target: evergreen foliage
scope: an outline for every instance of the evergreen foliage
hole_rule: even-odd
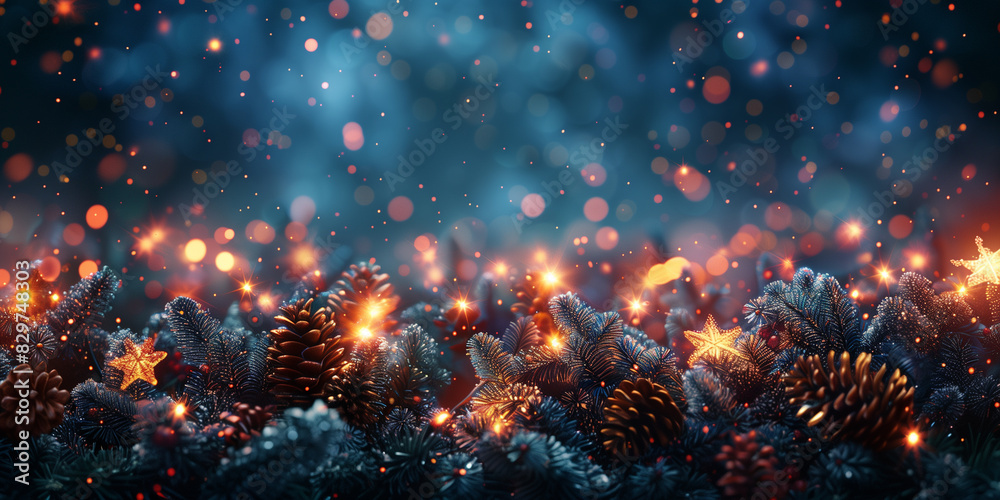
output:
[[[673,349],[657,343],[639,329],[625,325],[618,312],[599,312],[574,293],[551,296],[546,311],[533,295],[530,307],[502,313],[484,305],[478,331],[465,342],[476,388],[453,408],[440,408],[439,396],[453,380],[440,339],[453,322],[440,323],[443,302],[411,307],[399,316],[400,324],[365,338],[348,328],[336,327],[339,353],[308,407],[265,408],[278,402],[266,380],[278,367],[267,356],[276,339],[249,328],[232,309],[221,322],[191,298],[175,298],[140,330],[102,330],[118,282],[106,268],[74,285],[60,301],[33,305],[32,328],[38,345],[31,355],[58,367],[70,396],[62,423],[50,433],[31,438],[33,482],[28,488],[14,484],[13,441],[0,437],[0,476],[15,487],[0,498],[288,498],[572,498],[593,499],[670,498],[717,499],[760,492],[769,498],[910,498],[945,494],[950,498],[995,498],[1000,477],[994,464],[1000,457],[1000,330],[996,291],[939,292],[921,275],[903,274],[894,295],[860,308],[833,277],[801,268],[790,283],[773,282],[744,307],[743,332],[732,347],[738,355],[685,365],[684,330],[698,329],[711,308],[699,302],[695,311],[675,302],[663,325]],[[848,365],[855,380],[894,380],[898,400],[909,406],[893,429],[914,442],[885,446],[835,429],[864,402],[842,386]],[[383,274],[360,275],[360,268],[330,291],[295,295],[285,307],[313,298],[315,329],[330,328],[315,313],[326,310],[330,294],[345,290],[335,302],[342,316],[361,325],[352,310],[358,298],[396,300]],[[158,384],[139,380],[121,390],[121,370],[106,367],[106,360],[120,358],[126,338],[137,344],[151,337],[168,357],[157,366]],[[627,430],[629,425],[668,417],[678,425],[669,437]],[[601,430],[615,419],[617,437],[643,440],[643,446],[604,447]],[[795,399],[783,389],[793,374],[811,385]],[[241,422],[234,412],[241,407],[260,407],[255,421]],[[0,373],[11,371],[14,351],[0,348]],[[640,396],[615,399],[622,384]],[[793,370],[811,358],[808,377]],[[67,337],[51,350],[47,337]],[[492,298],[495,286],[475,292]],[[647,420],[628,417],[646,410]],[[242,425],[238,440],[233,425]]]

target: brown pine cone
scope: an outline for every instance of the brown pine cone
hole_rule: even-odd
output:
[[[321,307],[312,312],[313,298],[282,307],[275,319],[281,327],[271,330],[268,357],[274,369],[268,376],[277,397],[287,404],[294,406],[309,406],[314,399],[322,397],[328,384],[341,369],[346,359],[345,350],[341,343],[341,336],[334,333],[335,322],[328,318],[326,309]]]
[[[792,405],[801,405],[797,415],[808,419],[808,425],[813,426],[827,420],[822,431],[825,439],[856,441],[874,450],[880,450],[899,444],[912,422],[914,387],[907,388],[907,378],[897,369],[887,378],[885,365],[874,375],[870,369],[871,354],[860,353],[852,366],[849,352],[842,352],[838,363],[832,350],[827,356],[825,367],[819,355],[797,358],[794,367],[784,379],[787,394]]]
[[[328,305],[340,330],[355,335],[361,334],[365,328],[372,335],[379,332],[392,333],[397,323],[388,316],[395,311],[400,299],[389,280],[388,274],[380,272],[380,266],[363,263],[359,265],[351,265],[349,270],[345,271],[334,286],[335,293],[329,294]]]
[[[46,371],[46,363],[41,363],[33,368],[28,364],[21,364],[13,368],[4,381],[0,385],[0,409],[0,428],[9,436],[16,436],[20,430],[27,430],[34,436],[49,433],[62,422],[65,410],[64,405],[70,399],[70,392],[60,388],[62,377],[54,370]],[[26,422],[18,422],[16,412],[24,390],[28,392],[29,405]],[[19,375],[18,371],[31,371]],[[25,386],[21,380],[28,381]]]
[[[252,406],[247,403],[233,403],[232,411],[223,412],[220,417],[223,426],[220,435],[229,446],[239,446],[246,443],[252,438],[260,435],[260,432],[271,418],[274,410],[274,406],[261,407],[257,405]]]
[[[787,485],[774,481],[778,459],[775,455],[775,449],[770,445],[761,445],[757,440],[757,431],[733,435],[732,444],[723,445],[720,453],[715,457],[716,461],[722,463],[726,471],[717,483],[726,497],[742,499],[755,497],[774,499],[784,498],[787,493]],[[757,492],[768,492],[761,496]]]
[[[604,439],[603,444],[609,451],[628,456],[636,456],[645,453],[651,443],[664,446],[681,433],[683,422],[683,414],[673,400],[665,387],[641,377],[634,383],[628,380],[623,380],[604,406],[604,424],[600,431]]]

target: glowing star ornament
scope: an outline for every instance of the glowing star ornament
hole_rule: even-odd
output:
[[[125,389],[137,380],[143,380],[155,386],[157,382],[154,372],[154,366],[166,357],[167,353],[154,350],[155,338],[147,338],[141,346],[136,345],[130,338],[126,338],[124,345],[125,355],[108,362],[109,365],[122,371],[123,375],[121,389]]]
[[[703,331],[685,331],[683,335],[696,347],[688,362],[692,365],[699,360],[720,359],[724,353],[728,353],[740,359],[741,355],[734,347],[735,342],[742,332],[741,327],[720,331],[714,318],[708,315]]]
[[[972,271],[967,280],[966,287],[972,287],[982,283],[987,283],[995,285],[1000,285],[1000,250],[996,251],[991,251],[983,246],[983,241],[981,237],[976,237],[976,243],[980,253],[979,257],[974,260],[950,260],[953,265],[964,267]]]

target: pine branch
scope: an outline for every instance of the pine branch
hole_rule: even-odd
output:
[[[196,366],[206,364],[210,358],[209,346],[222,332],[219,322],[202,309],[195,301],[186,297],[178,297],[167,304],[165,309],[167,314],[167,327],[176,335],[177,347],[183,354],[186,363]]]
[[[73,412],[79,419],[79,433],[89,443],[98,448],[107,448],[132,445],[137,438],[132,428],[138,409],[135,401],[127,394],[90,380],[77,386],[72,392],[72,402]]]
[[[793,341],[811,354],[824,354],[830,350],[840,351],[845,350],[855,354],[860,350],[861,333],[860,314],[846,292],[832,276],[821,274],[817,275],[807,268],[801,268],[795,274],[791,283],[777,281],[765,286],[765,309],[781,324],[785,326]]]
[[[412,325],[403,330],[401,337],[389,350],[388,365],[388,389],[385,401],[387,409],[398,407],[409,408],[422,416],[433,402],[433,393],[448,384],[450,374],[442,365],[436,342],[419,327]]]
[[[307,498],[311,490],[310,477],[324,463],[330,454],[340,454],[342,447],[352,439],[350,429],[335,413],[318,401],[308,411],[293,407],[285,411],[283,420],[272,426],[265,427],[260,436],[251,440],[246,448],[230,450],[228,455],[215,470],[209,473],[200,498],[215,499],[242,498],[264,500],[283,497],[294,498]],[[354,453],[349,447],[346,452]]]
[[[120,282],[115,273],[106,266],[99,271],[73,285],[54,309],[48,311],[47,318],[48,324],[53,331],[66,333],[72,335],[90,327],[99,326],[104,319],[106,313],[111,309],[111,305]]]

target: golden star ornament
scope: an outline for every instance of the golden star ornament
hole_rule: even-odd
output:
[[[124,344],[124,355],[108,362],[109,366],[119,369],[124,373],[120,389],[124,389],[137,380],[143,380],[155,386],[157,382],[154,372],[154,367],[167,356],[167,352],[154,351],[155,338],[147,338],[141,346],[134,343],[132,339],[126,338]]]
[[[991,251],[983,246],[983,241],[981,237],[976,237],[976,243],[980,253],[979,257],[974,260],[950,260],[953,265],[964,267],[973,272],[968,277],[966,286],[971,287],[984,283],[1000,285],[1000,250],[996,251]]]
[[[709,315],[702,331],[685,331],[683,335],[696,347],[688,363],[692,365],[699,360],[718,360],[727,354],[742,358],[741,354],[734,347],[736,339],[743,333],[739,325],[735,328],[726,330],[720,330],[714,318]]]

